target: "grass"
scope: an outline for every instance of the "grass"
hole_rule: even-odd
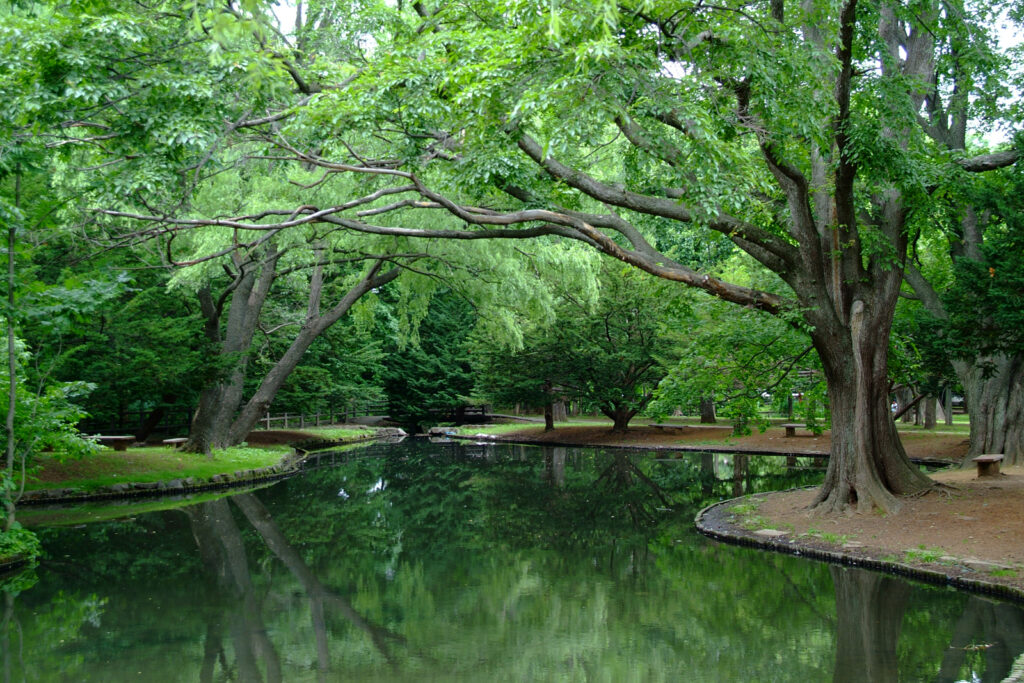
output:
[[[483,434],[498,436],[520,431],[531,431],[542,432],[544,428],[543,423],[515,422],[517,423],[480,425],[467,425],[457,428],[458,434],[467,435]],[[589,426],[594,425],[595,421],[572,420],[574,421],[556,423],[556,431],[559,427],[576,426]],[[608,422],[609,428],[612,423]]]
[[[929,563],[938,563],[947,553],[941,549],[935,548],[928,548],[921,544],[917,549],[913,549],[905,551],[905,558],[910,561]]]
[[[812,527],[808,529],[804,535],[819,539],[827,543],[834,545],[843,545],[849,542],[854,538],[850,535],[844,534],[838,534],[822,531]]]
[[[262,448],[248,447],[236,447],[223,450],[215,449],[211,459],[199,454],[183,453],[167,447],[132,448],[122,452],[105,449],[94,455],[79,459],[60,461],[53,457],[43,456],[36,461],[40,468],[26,486],[27,490],[73,487],[87,492],[118,483],[144,483],[190,477],[207,480],[214,475],[275,465],[290,451],[290,447],[281,445]]]
[[[371,437],[375,434],[375,430],[371,428],[317,427],[305,428],[301,430],[314,434],[319,438],[332,441],[344,441],[362,439]]]
[[[1018,578],[1019,574],[1019,570],[1010,568],[1005,568],[1003,569],[994,569],[989,572],[990,576],[997,577]]]

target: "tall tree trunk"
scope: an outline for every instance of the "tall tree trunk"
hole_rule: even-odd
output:
[[[827,382],[832,421],[830,458],[824,482],[813,505],[826,512],[839,512],[849,505],[856,505],[858,511],[869,512],[876,506],[883,511],[895,511],[900,507],[896,496],[916,493],[931,487],[931,482],[907,458],[892,419],[888,399],[887,344],[877,341],[886,339],[892,316],[883,303],[876,300],[874,310],[868,310],[860,300],[853,303],[849,327],[828,330],[818,326],[811,335],[822,361]]]
[[[971,466],[970,458],[982,454],[995,453],[1004,455],[1004,465],[1024,465],[1024,353],[1011,356],[1004,355],[978,359],[973,363],[956,362],[954,367],[964,388],[970,422],[970,446],[968,456],[964,461],[965,468]],[[992,372],[986,376],[985,367]]]
[[[716,415],[714,399],[709,397],[705,397],[700,400],[700,422],[703,424],[712,424],[716,423]]]
[[[568,422],[565,400],[558,400],[553,403],[553,418],[555,422]]]
[[[924,400],[924,421],[923,425],[924,429],[935,429],[937,425],[936,414],[937,398],[929,395]]]
[[[223,354],[235,356],[236,363],[227,380],[218,382],[201,393],[199,406],[193,419],[188,449],[209,453],[211,447],[228,447],[244,442],[259,420],[266,412],[280,388],[301,361],[304,354],[319,335],[344,316],[363,295],[394,280],[403,271],[396,267],[380,274],[383,262],[379,261],[327,312],[321,314],[320,307],[323,282],[321,269],[317,268],[311,278],[309,300],[306,317],[300,330],[288,348],[265,375],[253,395],[243,406],[247,352],[251,344],[258,318],[274,278],[272,269],[276,267],[276,256],[269,257],[258,280],[253,273],[238,286],[231,298],[229,317],[222,344]],[[211,304],[205,303],[204,310],[209,309]]]

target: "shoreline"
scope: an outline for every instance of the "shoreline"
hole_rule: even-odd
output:
[[[816,537],[766,529],[746,529],[739,523],[728,523],[728,508],[740,504],[767,500],[782,501],[786,494],[805,489],[758,493],[717,502],[702,509],[694,521],[697,531],[717,541],[849,566],[861,567],[920,581],[931,585],[946,586],[1024,604],[1024,570],[1017,564],[1016,576],[990,576],[968,566],[962,558],[954,558],[944,555],[936,561],[917,561],[904,557],[894,558],[902,553],[871,546],[870,542],[831,543]],[[754,449],[738,447],[673,445],[665,444],[619,444],[566,442],[549,439],[516,438],[510,435],[486,435],[461,434],[450,437],[462,440],[554,446],[616,448],[636,451],[746,454],[750,455],[811,457],[828,456],[819,452]],[[935,458],[918,457],[910,459],[918,465],[956,466],[960,461]],[[768,516],[767,524],[785,527],[789,524]],[[968,560],[980,567],[996,563]],[[841,521],[859,521],[856,515]],[[924,544],[914,542],[914,548],[924,548]]]
[[[706,537],[728,544],[791,555],[829,563],[878,571],[937,586],[945,586],[1024,604],[1024,581],[982,579],[970,575],[970,570],[960,567],[939,565],[932,563],[903,562],[874,557],[872,548],[861,546],[839,550],[827,543],[770,534],[763,535],[732,522],[729,507],[754,499],[761,499],[794,491],[790,490],[755,494],[716,502],[700,510],[693,520],[697,530]]]
[[[503,435],[469,434],[452,434],[445,437],[452,439],[480,442],[484,441],[522,445],[595,448],[608,448],[641,451],[662,451],[667,452],[753,455],[773,457],[807,457],[827,459],[830,453],[821,451],[789,451],[770,449],[755,449],[740,447],[667,445],[652,444],[648,445],[600,444],[592,444],[533,439],[509,438]],[[937,467],[951,467],[959,464],[959,461],[936,458],[907,457],[916,465],[929,465]]]
[[[925,562],[901,561],[874,556],[879,552],[858,543],[842,548],[814,538],[798,537],[769,529],[751,530],[736,523],[728,509],[744,501],[765,500],[791,491],[754,494],[717,502],[703,508],[694,519],[695,526],[701,534],[716,541],[832,563],[875,570],[939,586],[945,586],[1024,604],[1024,578],[996,577],[978,578],[969,568]],[[284,456],[278,464],[269,467],[217,475],[204,482],[190,482],[186,479],[140,484],[117,484],[103,490],[73,495],[67,488],[38,490],[22,501],[23,505],[69,504],[151,497],[166,497],[270,484],[298,473],[307,459],[315,453],[297,446],[296,450]],[[687,453],[735,453],[773,457],[820,457],[828,455],[815,451],[791,451],[712,446],[692,446],[657,444],[597,444],[561,442],[496,435],[452,434],[447,437],[459,441],[578,447],[594,447]],[[0,575],[12,574],[28,562],[25,558],[12,558],[11,562],[0,562]],[[317,449],[385,438],[389,435],[385,433],[367,439],[319,444]],[[927,464],[956,464],[934,459],[917,458],[915,462]]]

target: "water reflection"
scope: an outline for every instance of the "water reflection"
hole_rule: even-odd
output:
[[[897,648],[903,619],[911,589],[910,584],[897,578],[860,569],[831,566],[830,571],[834,582],[836,605],[836,653],[834,683],[861,683],[865,681],[887,683],[899,681]]]
[[[701,456],[661,462],[624,452],[414,444],[335,455],[304,476],[265,490],[120,522],[43,533],[49,555],[37,586],[6,600],[2,631],[5,680],[275,681],[552,679],[746,681],[766,680],[909,681],[1002,680],[1024,650],[1024,612],[1016,606],[905,583],[892,577],[710,543],[691,531],[692,513],[709,499],[769,487],[782,488],[808,482],[787,473],[782,460]]]

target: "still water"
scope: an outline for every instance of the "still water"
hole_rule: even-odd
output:
[[[642,454],[578,449],[434,444],[418,439],[395,445],[374,445],[327,457],[300,476],[251,492],[113,521],[39,529],[48,556],[32,577],[4,596],[2,657],[5,681],[62,681],[1001,681],[1024,666],[1024,611],[1018,606],[857,570],[733,547],[706,540],[691,529],[693,516],[704,503],[746,492],[813,483],[820,472],[786,469],[781,459],[698,455],[662,462]]]

